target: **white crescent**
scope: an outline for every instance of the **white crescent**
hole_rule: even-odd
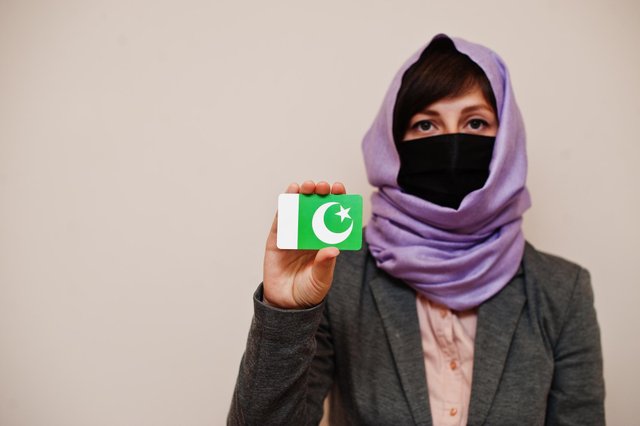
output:
[[[328,208],[339,203],[337,202],[327,202],[319,207],[314,214],[312,220],[312,227],[314,232],[318,239],[327,244],[338,244],[346,240],[352,232],[353,226],[353,221],[350,226],[346,231],[339,233],[333,232],[327,228],[324,219],[325,214]]]

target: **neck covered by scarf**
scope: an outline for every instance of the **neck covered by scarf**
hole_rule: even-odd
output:
[[[531,205],[529,194],[525,185],[527,168],[524,125],[511,88],[508,71],[502,60],[488,48],[452,37],[457,50],[468,56],[482,68],[489,80],[497,102],[499,125],[489,169],[489,177],[483,187],[468,194],[457,209],[441,206],[403,192],[398,186],[397,179],[400,164],[392,133],[393,110],[403,74],[419,58],[424,47],[414,54],[397,73],[386,95],[380,110],[362,143],[365,165],[369,182],[378,189],[372,196],[372,217],[367,226],[365,236],[377,266],[391,275],[402,280],[429,299],[455,310],[464,310],[476,307],[500,291],[516,273],[522,258],[525,242],[521,227],[523,214]]]

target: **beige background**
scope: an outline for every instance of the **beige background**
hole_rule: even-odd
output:
[[[223,425],[252,312],[251,296],[261,277],[262,250],[278,194],[291,181],[310,179],[343,180],[350,192],[369,194],[360,152],[360,139],[371,122],[391,78],[404,59],[438,31],[458,35],[493,47],[508,62],[528,131],[530,167],[529,184],[535,205],[525,216],[525,233],[535,245],[583,264],[592,272],[604,347],[608,421],[612,426],[637,424],[640,343],[638,314],[639,208],[640,8],[636,1],[307,1],[48,1],[0,0],[0,426]]]

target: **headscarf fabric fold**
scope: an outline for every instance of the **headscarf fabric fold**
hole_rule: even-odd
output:
[[[397,179],[400,164],[392,133],[394,105],[405,71],[418,60],[425,46],[415,53],[400,69],[391,83],[378,114],[363,140],[362,147],[369,182],[378,189],[372,196],[372,217],[365,230],[365,237],[378,267],[395,277],[402,280],[429,299],[455,310],[461,311],[476,307],[500,291],[516,273],[523,255],[525,242],[522,230],[522,214],[532,205],[526,185],[527,163],[524,126],[520,112],[515,101],[507,69],[501,58],[488,48],[457,38],[451,38],[457,50],[478,64],[486,74],[496,98],[499,126],[489,168],[489,176],[484,186],[466,196],[457,210],[441,206],[403,192],[398,186]],[[448,36],[440,34],[433,39]]]

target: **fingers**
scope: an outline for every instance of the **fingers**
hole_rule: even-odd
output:
[[[315,303],[319,303],[326,294],[333,279],[333,274],[337,257],[341,251],[334,247],[327,247],[329,248],[324,248],[318,251],[315,257],[312,270],[312,278],[317,287],[316,290],[321,294],[320,299]]]
[[[339,249],[335,247],[327,247],[318,251],[316,255],[315,260],[317,262],[324,262],[328,260],[336,258],[340,253]]]
[[[313,281],[319,285],[325,288],[329,286],[333,279],[333,273],[337,257],[340,253],[339,249],[332,247],[328,247],[319,250],[316,254],[313,265],[312,274]],[[324,298],[324,295],[328,289],[326,291],[320,290],[324,293],[321,298]]]
[[[312,181],[308,180],[308,181],[303,182],[301,186],[300,187],[300,193],[305,194],[313,194],[315,191],[315,183]]]
[[[313,305],[320,303],[324,298],[329,290],[332,282],[336,262],[336,258],[340,252],[336,247],[329,247],[319,250],[316,254],[311,271],[312,279],[311,285],[312,290],[308,292],[309,300],[307,302]]]
[[[300,189],[299,185],[295,182],[290,184],[289,185],[286,190],[285,193],[291,193],[296,194],[294,193],[299,193]]]
[[[346,192],[345,186],[340,182],[336,182],[331,185],[325,181],[320,181],[316,184],[313,180],[307,180],[299,186],[295,183],[290,184],[287,189],[287,193],[316,194],[322,195],[335,194],[345,194]]]
[[[326,195],[330,193],[330,184],[324,181],[320,181],[316,186],[316,194],[322,195]]]
[[[346,190],[344,186],[341,182],[335,182],[332,187],[331,189],[331,193],[334,194],[338,195],[339,194],[345,194],[346,192]]]

